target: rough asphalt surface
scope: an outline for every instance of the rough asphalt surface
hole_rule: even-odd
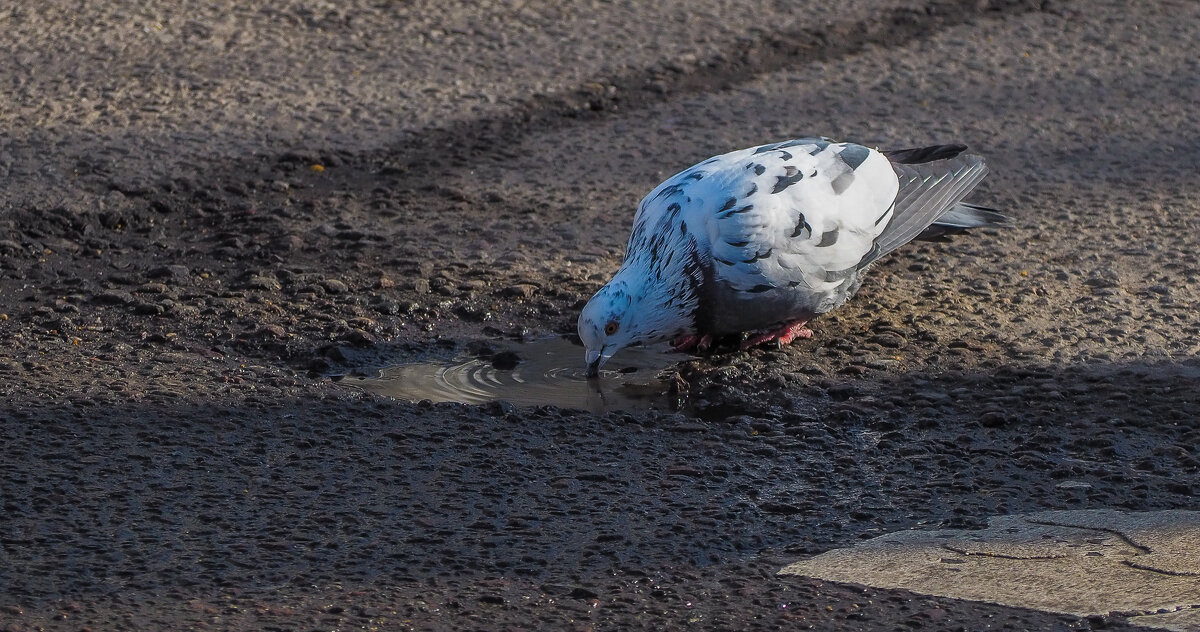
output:
[[[774,575],[786,563],[897,529],[983,527],[991,515],[1057,509],[1196,509],[1200,478],[1200,198],[1200,4],[1193,2],[933,2],[737,3],[277,2],[250,9],[233,2],[112,2],[93,8],[58,0],[2,10],[0,157],[0,629],[827,629],[1126,629],[1121,616],[1078,618]],[[572,331],[579,307],[617,267],[637,199],[666,176],[711,154],[811,133],[886,147],[965,141],[994,169],[973,199],[1011,213],[1015,227],[902,249],[877,266],[854,302],[813,324],[816,336],[784,350],[718,354],[683,366],[695,415],[409,404],[353,392],[326,376],[490,339]]]

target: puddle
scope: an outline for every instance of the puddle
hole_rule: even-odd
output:
[[[552,405],[601,413],[615,410],[676,409],[678,405],[671,393],[671,383],[659,374],[689,357],[684,354],[669,352],[666,345],[625,349],[606,364],[598,379],[587,380],[583,360],[583,348],[562,338],[551,338],[524,344],[500,342],[493,343],[496,353],[489,357],[460,356],[446,360],[412,363],[385,368],[376,376],[344,376],[340,382],[374,393],[413,401],[454,402],[474,404],[503,400],[519,406]]]

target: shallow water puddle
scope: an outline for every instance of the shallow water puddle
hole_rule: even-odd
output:
[[[689,357],[683,354],[669,352],[665,346],[626,349],[607,363],[598,380],[585,378],[584,349],[558,337],[527,343],[496,343],[496,354],[486,357],[460,356],[446,360],[412,363],[383,368],[377,376],[345,376],[341,382],[374,393],[413,401],[454,402],[477,404],[502,400],[521,406],[549,405],[583,409],[598,413],[615,410],[656,409],[670,410],[676,407],[671,394],[671,383],[658,374]]]

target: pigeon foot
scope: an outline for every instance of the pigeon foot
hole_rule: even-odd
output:
[[[813,337],[813,332],[804,326],[808,320],[801,320],[788,323],[781,328],[753,336],[741,343],[740,350],[746,350],[773,341],[781,348],[796,339],[805,339]]]
[[[672,340],[672,351],[679,352],[686,352],[693,351],[702,352],[706,351],[711,347],[713,340],[712,334],[692,334],[678,337]]]

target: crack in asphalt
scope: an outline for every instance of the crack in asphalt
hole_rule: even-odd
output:
[[[1012,555],[990,552],[972,552],[965,549],[956,548],[947,544],[942,544],[942,548],[955,553],[965,556],[984,557],[1001,559],[1022,560],[1039,560],[1062,559],[1069,556],[1061,554],[1057,555],[1027,556]]]
[[[1128,545],[1144,554],[1153,552],[1151,548],[1137,542],[1127,535],[1119,531],[1105,527],[1085,526],[1059,523],[1052,521],[1027,519],[1026,521],[1032,524],[1096,531],[1110,534],[1119,538]]]
[[[1132,568],[1176,577],[1195,577],[1200,576],[1200,574],[1182,571],[1172,571],[1139,564],[1130,560],[1122,560],[1121,563]]]

